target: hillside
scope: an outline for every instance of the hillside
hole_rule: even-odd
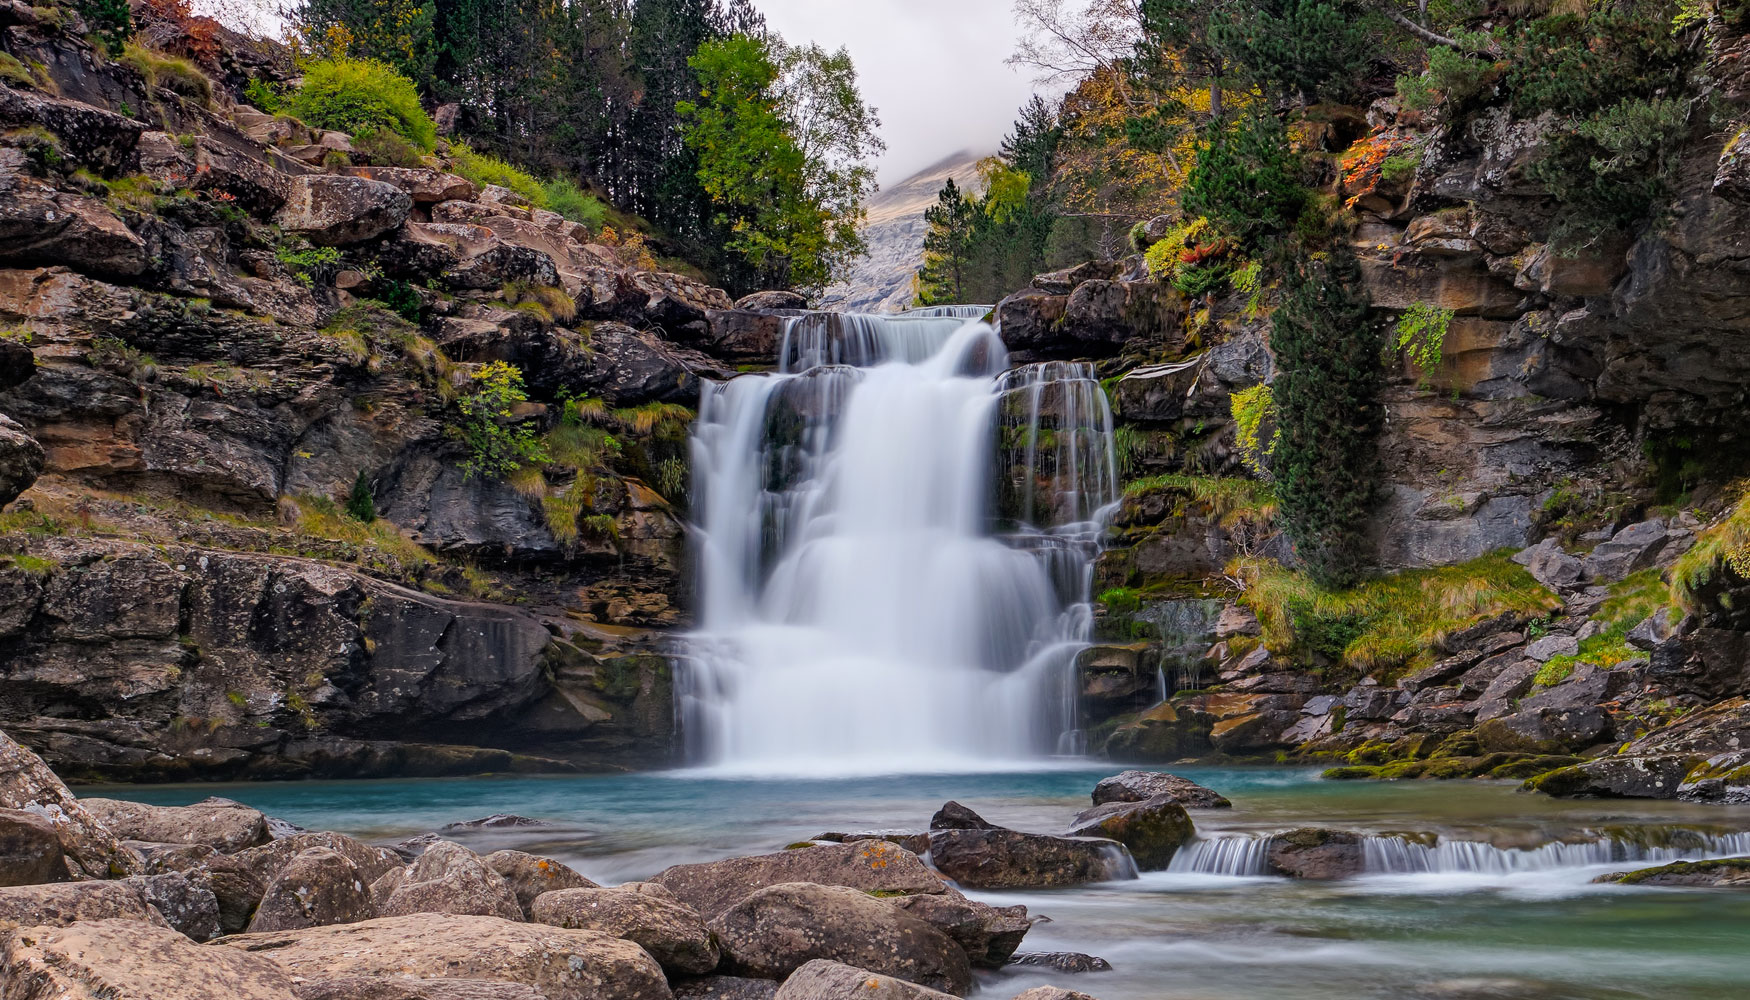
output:
[[[850,312],[896,312],[905,309],[912,300],[912,280],[920,260],[926,228],[924,212],[936,202],[939,191],[950,177],[964,189],[979,191],[982,187],[975,165],[988,155],[961,151],[878,193],[869,203],[869,215],[865,230],[870,252],[843,281],[827,289],[820,303],[820,308]]]

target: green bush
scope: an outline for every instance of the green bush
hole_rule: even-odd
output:
[[[1213,43],[1228,55],[1237,71],[1271,95],[1291,98],[1343,100],[1353,96],[1366,76],[1377,53],[1376,34],[1369,20],[1341,4],[1318,0],[1258,0],[1254,3],[1235,5],[1236,15],[1216,21],[1211,32]]]
[[[1647,218],[1653,207],[1667,197],[1674,181],[1682,139],[1688,128],[1689,104],[1685,99],[1629,99],[1593,114],[1556,139],[1549,153],[1531,165],[1529,175],[1559,200],[1579,211],[1566,218],[1557,235],[1586,234],[1599,230],[1628,230]]]
[[[161,87],[198,101],[203,105],[210,104],[212,96],[212,83],[191,60],[152,51],[138,44],[130,42],[126,44],[119,61],[139,73],[151,87]]]
[[[569,179],[559,178],[542,184],[542,202],[544,207],[570,220],[584,225],[595,231],[600,231],[607,218],[608,208],[600,199],[581,189]]]
[[[282,110],[284,103],[284,95],[278,86],[256,78],[250,78],[244,86],[244,97],[252,105],[262,111],[272,114],[277,114]]]
[[[128,0],[77,0],[77,9],[106,49],[112,56],[121,54],[133,30],[131,11]]]
[[[1672,30],[1670,10],[1659,4],[1632,4],[1599,8],[1585,16],[1562,14],[1534,20],[1504,40],[1503,60],[1509,67],[1505,79],[1516,113],[1528,118],[1547,111],[1588,115],[1630,98],[1652,98],[1681,90],[1693,58],[1685,38]]]
[[[395,167],[418,167],[423,165],[421,154],[412,144],[398,134],[387,129],[372,128],[354,135],[352,140],[356,158],[369,165]]]
[[[325,271],[334,267],[340,260],[340,252],[332,247],[313,247],[299,241],[283,244],[276,249],[276,258],[299,282],[308,286],[314,284],[316,278]]]
[[[528,399],[521,372],[506,362],[492,362],[474,375],[472,390],[456,402],[462,419],[451,431],[469,449],[469,457],[461,466],[468,477],[505,478],[528,464],[544,463],[549,460],[546,450],[532,428],[525,423],[511,423],[514,407]]]
[[[430,152],[436,144],[436,125],[421,106],[413,83],[387,65],[371,60],[340,57],[316,61],[305,67],[302,86],[285,100],[284,109],[311,126],[359,134],[378,129],[388,130],[411,142],[419,151]]]
[[[1211,129],[1181,192],[1181,204],[1188,216],[1203,216],[1248,248],[1258,247],[1267,237],[1287,231],[1304,211],[1310,196],[1299,180],[1300,162],[1290,150],[1288,136],[1281,122],[1268,113],[1249,113],[1231,125],[1219,122]]]
[[[451,154],[454,172],[480,186],[497,185],[512,190],[537,207],[545,207],[546,194],[542,184],[532,176],[496,156],[478,152],[461,143],[453,143]]]
[[[371,524],[377,520],[377,512],[371,485],[367,472],[361,469],[357,476],[349,494],[345,509],[348,515],[365,524]]]
[[[1440,366],[1444,359],[1444,341],[1455,311],[1422,303],[1414,303],[1400,318],[1395,329],[1395,347],[1403,351],[1418,369],[1425,381],[1432,371]]]

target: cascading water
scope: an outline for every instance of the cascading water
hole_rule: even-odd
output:
[[[694,761],[747,772],[953,770],[987,767],[1053,752],[1076,730],[1073,663],[1089,632],[1088,593],[1102,512],[1117,496],[1110,413],[1091,370],[1063,364],[1007,370],[1007,353],[993,329],[957,316],[808,314],[789,323],[775,375],[748,375],[705,389],[693,443],[700,629],[692,638],[678,693],[683,729]]]
[[[1445,874],[1500,875],[1624,864],[1661,864],[1673,861],[1742,856],[1750,851],[1750,833],[1707,835],[1684,831],[1661,844],[1609,836],[1575,842],[1555,842],[1528,849],[1504,848],[1481,842],[1443,839],[1428,845],[1396,836],[1370,836],[1362,838],[1363,870],[1372,875]],[[1195,839],[1179,851],[1169,864],[1168,872],[1249,877],[1269,875],[1268,857],[1273,838],[1267,835],[1231,835]]]

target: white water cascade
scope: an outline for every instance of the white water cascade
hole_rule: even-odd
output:
[[[1117,499],[1110,412],[1090,369],[1061,363],[1008,370],[1007,352],[993,329],[946,309],[947,315],[872,316],[808,314],[788,324],[775,374],[746,375],[705,389],[694,435],[694,537],[699,585],[699,629],[691,638],[678,694],[681,723],[694,762],[747,773],[880,773],[979,769],[1077,748],[1073,663],[1089,632],[1088,592],[1104,509]]]
[[[1362,841],[1364,871],[1374,875],[1447,874],[1503,875],[1624,864],[1656,865],[1675,861],[1742,856],[1750,852],[1750,833],[1702,834],[1682,831],[1661,843],[1607,836],[1572,842],[1553,842],[1527,849],[1504,848],[1481,842],[1441,839],[1429,845],[1396,836],[1367,836]],[[1270,874],[1268,859],[1272,838],[1267,835],[1230,835],[1195,839],[1174,855],[1167,870],[1172,873],[1256,877]]]

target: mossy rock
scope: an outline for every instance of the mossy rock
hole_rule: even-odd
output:
[[[1623,873],[1602,876],[1595,881],[1630,885],[1750,888],[1750,858],[1731,858],[1717,860],[1681,862]]]
[[[1381,778],[1381,768],[1376,766],[1342,766],[1330,768],[1323,771],[1321,777],[1328,780],[1377,780]]]
[[[1558,768],[1538,775],[1526,781],[1522,787],[1527,791],[1539,792],[1558,797],[1577,794],[1590,787],[1591,779],[1580,766],[1574,765]]]
[[[1483,751],[1473,730],[1448,735],[1429,755],[1430,760],[1436,759],[1462,757],[1473,757],[1481,755]]]
[[[1531,756],[1507,755],[1510,759],[1487,772],[1486,776],[1490,778],[1519,780],[1530,779],[1554,770],[1574,766],[1582,762],[1582,758],[1558,755],[1535,755]]]
[[[1379,778],[1386,780],[1395,780],[1410,779],[1422,777],[1427,768],[1427,764],[1423,762],[1410,760],[1401,760],[1385,765],[1379,769]]]

